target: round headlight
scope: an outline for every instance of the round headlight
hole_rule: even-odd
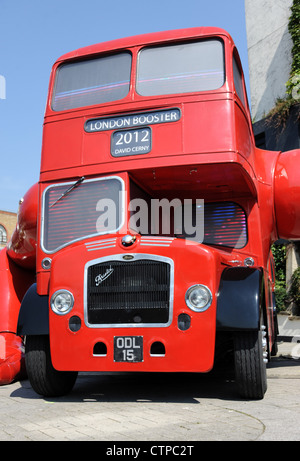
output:
[[[71,292],[70,292],[66,290],[59,290],[52,295],[50,305],[51,305],[51,309],[57,314],[62,315],[66,314],[72,310],[74,303],[74,298]]]
[[[211,304],[212,300],[212,295],[209,288],[203,285],[194,285],[187,290],[185,298],[187,306],[192,310],[197,312],[201,312],[206,310]]]

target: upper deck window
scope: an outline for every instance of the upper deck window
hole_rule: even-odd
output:
[[[219,88],[223,85],[225,80],[224,69],[224,59],[223,44],[221,40],[215,39],[210,39],[197,42],[185,43],[174,45],[145,48],[141,50],[139,54],[136,85],[138,93],[143,96],[148,96],[194,92],[213,90]]]
[[[63,64],[59,66],[57,71],[52,102],[52,110],[59,111],[109,102],[119,100],[125,97],[129,93],[131,66],[131,54],[127,52],[123,52],[117,54],[93,59]]]
[[[237,95],[238,95],[244,106],[245,106],[244,90],[243,86],[243,82],[242,75],[236,60],[234,56],[233,57],[233,69],[234,83]]]

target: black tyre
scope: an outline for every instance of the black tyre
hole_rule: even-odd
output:
[[[46,397],[56,397],[64,395],[71,391],[75,383],[77,376],[77,372],[65,372],[55,370],[51,362],[49,338],[46,334],[39,336],[26,336],[25,353],[25,360],[27,375],[33,389],[39,394]]]
[[[247,399],[262,399],[267,389],[267,383],[266,364],[264,360],[263,333],[260,329],[259,331],[254,331],[236,332],[234,335],[234,348],[235,376],[236,382],[240,396]]]

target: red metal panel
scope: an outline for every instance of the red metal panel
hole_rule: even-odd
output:
[[[275,208],[278,237],[290,240],[300,240],[300,174],[299,170],[300,158],[300,150],[298,149],[279,154],[274,179]]]
[[[139,241],[134,247],[134,254],[144,253],[156,255],[159,247],[159,254],[174,260],[175,265],[174,279],[175,283],[174,292],[173,321],[169,327],[127,328],[118,327],[101,329],[95,328],[90,328],[85,325],[83,305],[84,291],[83,280],[85,264],[91,259],[91,253],[87,251],[85,245],[70,249],[66,249],[53,258],[52,267],[53,276],[50,283],[50,296],[57,290],[63,288],[72,292],[75,300],[74,307],[68,316],[59,316],[50,311],[50,339],[53,364],[58,369],[74,370],[83,369],[91,371],[101,370],[122,371],[208,371],[213,367],[214,354],[216,307],[216,295],[218,286],[219,270],[218,266],[219,260],[218,251],[191,243],[187,245],[183,240],[176,240],[168,247],[139,246]],[[143,363],[115,363],[113,359],[113,336],[134,336],[138,334],[144,337],[145,351]],[[200,282],[210,287],[214,297],[212,305],[204,312],[194,312],[187,308],[185,301],[186,290],[192,285]],[[156,341],[160,341],[165,344],[166,352],[165,357],[150,357],[150,345]],[[121,250],[122,254],[128,254],[127,250],[118,245],[114,250],[101,248],[92,252],[93,258],[109,256]],[[180,313],[188,313],[191,317],[191,328],[186,331],[178,330],[177,319]],[[106,357],[93,357],[93,345],[100,340],[107,344],[108,352]],[[70,331],[68,324],[70,317],[76,315],[81,318],[82,328],[76,333]],[[197,266],[190,264],[197,259]],[[206,271],[209,265],[211,271]],[[121,237],[116,238],[119,242]]]

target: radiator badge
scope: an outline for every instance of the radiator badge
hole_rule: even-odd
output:
[[[106,270],[107,271],[103,274],[102,275],[100,274],[95,277],[95,285],[98,286],[105,280],[113,273],[114,269],[110,266],[110,268]]]

